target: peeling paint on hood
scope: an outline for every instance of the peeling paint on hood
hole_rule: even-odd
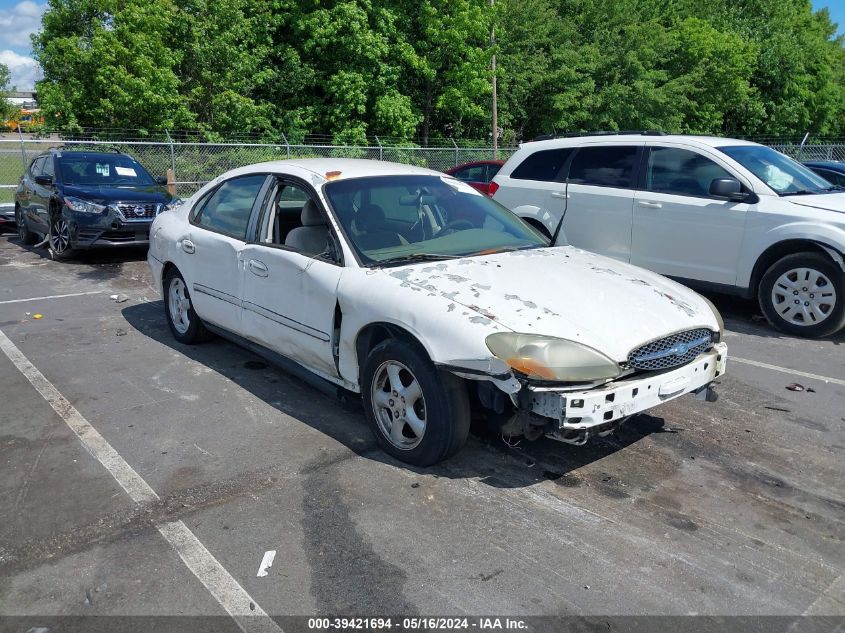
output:
[[[471,325],[495,325],[515,331],[547,335],[578,341],[601,351],[618,361],[624,360],[634,347],[677,331],[698,327],[717,328],[716,319],[706,302],[694,292],[657,274],[573,247],[560,247],[528,250],[457,259],[435,265],[427,264],[410,265],[395,269],[385,268],[381,272],[400,281],[400,286],[439,295],[448,300],[448,313],[457,314],[454,305],[464,306],[463,316]]]

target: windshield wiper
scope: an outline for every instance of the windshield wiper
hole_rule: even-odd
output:
[[[374,262],[372,265],[377,266],[428,261],[441,261],[454,259],[456,256],[430,253],[414,253],[405,255]]]
[[[833,185],[831,186],[823,189],[822,191],[826,192],[830,192],[845,191],[845,187],[838,185]]]
[[[789,196],[804,195],[810,195],[819,193],[825,190],[813,190],[804,189],[796,191],[787,192],[780,194],[783,197]]]
[[[490,255],[523,250],[528,250],[538,248],[542,248],[545,246],[539,245],[530,245],[518,247],[514,246],[498,248],[486,249],[471,253],[467,256]]]

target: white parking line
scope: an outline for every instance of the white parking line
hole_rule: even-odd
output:
[[[178,554],[185,564],[245,633],[280,633],[281,629],[205,547],[183,522],[179,520],[155,525],[157,529]],[[25,356],[0,329],[0,348],[78,437],[90,454],[98,460],[136,503],[147,503],[159,500],[158,496],[152,488],[122,457],[58,390]]]
[[[29,298],[8,300],[0,301],[0,305],[5,304],[21,303],[25,302],[47,300],[61,298],[81,296],[99,294],[101,294],[106,291],[88,291],[90,292],[85,292],[46,296]]]
[[[845,380],[796,370],[742,358],[732,356],[728,356],[728,362],[735,362],[745,364],[792,375],[821,381],[834,384],[845,386]]]

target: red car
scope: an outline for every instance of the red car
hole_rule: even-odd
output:
[[[479,191],[487,195],[492,195],[489,190],[491,182],[505,161],[503,160],[483,160],[470,162],[453,167],[444,172],[470,185]]]

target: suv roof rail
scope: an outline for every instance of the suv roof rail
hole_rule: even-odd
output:
[[[548,140],[558,138],[567,138],[591,136],[637,135],[648,136],[664,136],[668,134],[660,130],[609,130],[605,131],[577,132],[570,132],[554,134],[546,134],[535,137],[532,141]]]

